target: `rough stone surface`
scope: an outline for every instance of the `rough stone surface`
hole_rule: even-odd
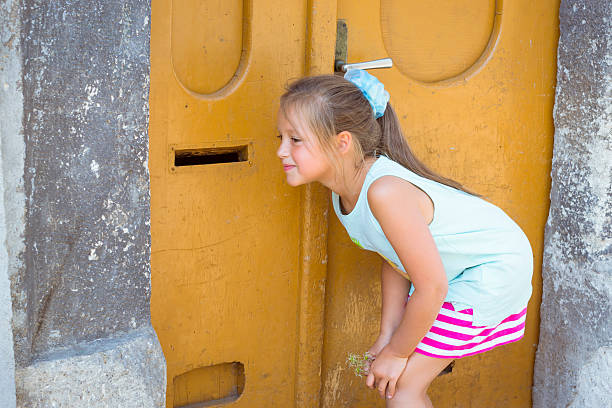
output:
[[[111,407],[131,408],[142,407],[165,407],[165,387],[166,383],[164,359],[156,336],[152,329],[138,329],[118,338],[103,339],[80,345],[68,350],[56,351],[27,367],[18,369],[16,374],[17,386],[17,402],[20,407],[106,408]]]
[[[148,114],[150,5],[148,0],[123,1],[119,0],[22,0],[21,45],[23,49],[22,75],[24,104],[25,168],[24,172],[26,203],[24,266],[13,281],[12,295],[14,312],[15,358],[18,367],[24,367],[48,351],[150,325],[150,252],[148,156]]]
[[[612,383],[609,376],[612,365],[612,347],[600,347],[594,354],[580,369],[577,378],[577,384],[575,396],[567,408],[602,407],[610,406],[612,399]]]
[[[4,201],[0,201],[0,406],[7,408],[15,407],[15,366],[13,348],[13,340],[11,322],[12,314],[10,290],[10,285],[8,275],[8,255],[5,244],[6,238],[5,211]],[[0,182],[0,197],[2,197],[4,192],[3,184]],[[4,179],[1,166],[0,165],[0,180]]]
[[[18,259],[15,255],[23,246],[23,240],[20,233],[23,229],[24,199],[23,190],[23,154],[24,148],[22,128],[22,117],[23,101],[20,84],[21,80],[21,51],[19,35],[20,25],[19,1],[7,0],[0,3],[0,407],[15,408],[15,367],[13,347],[11,294],[9,277],[17,270]]]
[[[560,11],[560,31],[556,99],[554,113],[555,128],[550,212],[545,234],[540,340],[536,357],[533,395],[534,407],[608,407],[612,398],[609,380],[612,376],[610,349],[612,345],[612,55],[612,3],[608,0],[562,0]]]
[[[148,156],[148,114],[150,15],[150,1],[89,0],[81,1],[4,0],[0,2],[0,166],[0,407],[165,407],[165,360],[150,321],[150,232]]]

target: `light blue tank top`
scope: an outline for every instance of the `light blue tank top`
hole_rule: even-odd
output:
[[[528,239],[518,225],[498,207],[480,198],[418,175],[384,156],[380,156],[369,169],[355,207],[349,214],[343,214],[340,209],[339,196],[332,191],[332,199],[334,210],[353,242],[365,249],[377,252],[407,278],[405,269],[370,209],[367,198],[367,192],[371,184],[377,179],[384,176],[395,176],[410,182],[425,192],[432,200],[434,207],[434,216],[429,228],[441,257],[448,280],[448,291],[445,301],[451,303],[456,310],[470,308],[474,310],[474,325],[495,325],[510,315],[521,311],[527,304],[532,292],[531,281],[533,266],[533,255]],[[414,285],[409,292],[414,292]]]

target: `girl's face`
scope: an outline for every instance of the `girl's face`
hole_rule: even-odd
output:
[[[292,186],[296,186],[316,181],[322,182],[331,176],[331,167],[328,158],[322,150],[314,134],[297,118],[292,113],[288,113],[290,120],[279,109],[278,118],[278,125],[280,145],[276,153],[282,162],[288,184]]]

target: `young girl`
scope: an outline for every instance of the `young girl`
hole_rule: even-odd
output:
[[[277,153],[282,162],[288,183],[293,186],[318,181],[331,189],[334,210],[353,241],[360,247],[379,253],[384,259],[381,275],[382,311],[380,335],[369,351],[375,357],[365,381],[368,387],[377,389],[389,407],[433,407],[426,393],[430,383],[452,360],[486,351],[497,346],[519,340],[524,334],[526,307],[531,294],[532,254],[528,240],[522,231],[502,210],[465,190],[461,185],[430,170],[414,156],[404,137],[384,86],[373,76],[362,70],[350,70],[344,77],[331,75],[303,78],[291,84],[281,99],[278,121],[281,141]]]

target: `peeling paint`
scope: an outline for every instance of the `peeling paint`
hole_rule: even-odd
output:
[[[330,371],[328,378],[328,380],[325,384],[325,388],[323,392],[323,396],[322,407],[330,407],[335,406],[338,400],[341,389],[342,382],[341,381],[341,376],[345,368],[338,364]]]

